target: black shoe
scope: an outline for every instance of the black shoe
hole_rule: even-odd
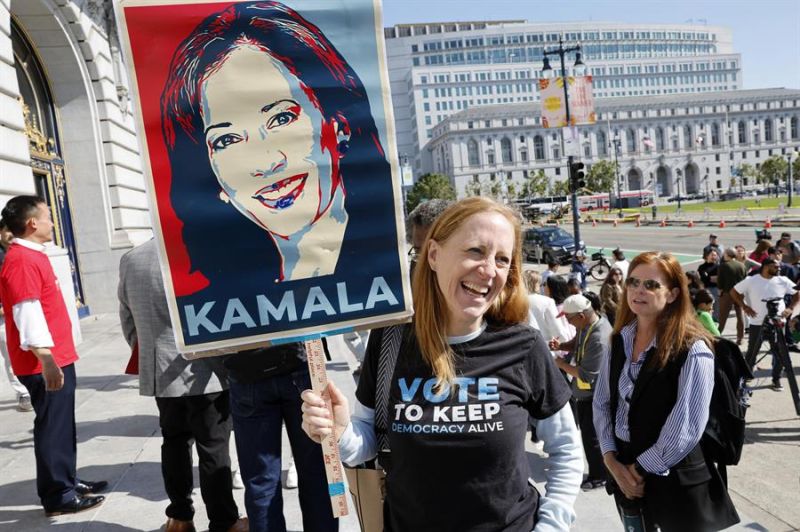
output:
[[[105,500],[105,496],[97,496],[81,497],[75,496],[71,500],[53,508],[45,508],[46,517],[51,517],[64,514],[77,513],[93,508],[99,505]]]
[[[770,387],[774,391],[782,391],[783,389],[783,387],[780,381],[773,381]]]
[[[791,344],[787,346],[788,350],[794,352],[800,352],[800,347],[799,347],[795,344]]]
[[[106,489],[108,485],[108,481],[97,481],[95,482],[83,480],[78,480],[75,486],[75,491],[81,496],[85,496],[91,494],[101,493]]]

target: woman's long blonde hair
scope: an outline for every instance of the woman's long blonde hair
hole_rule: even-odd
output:
[[[432,270],[428,261],[428,253],[431,239],[443,245],[469,217],[483,213],[498,213],[507,219],[514,229],[514,246],[506,284],[486,313],[486,317],[494,323],[503,324],[513,324],[526,321],[528,309],[527,293],[522,280],[521,223],[512,210],[489,199],[481,197],[471,197],[455,203],[442,213],[430,228],[427,239],[419,255],[413,278],[413,297],[415,308],[415,331],[423,358],[430,366],[439,383],[451,383],[455,377],[453,353],[447,342],[448,310],[437,281],[436,273]]]
[[[640,264],[654,264],[661,270],[667,281],[667,289],[678,288],[678,296],[664,308],[658,319],[657,326],[658,341],[654,358],[658,368],[664,367],[668,361],[683,351],[689,349],[696,340],[704,340],[713,350],[713,338],[703,327],[697,319],[691,300],[687,278],[679,262],[669,253],[651,251],[643,253],[634,258],[628,270],[629,277]],[[628,288],[626,284],[616,317],[614,333],[618,333],[636,317],[628,305],[627,294]]]

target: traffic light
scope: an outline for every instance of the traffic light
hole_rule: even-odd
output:
[[[574,191],[576,192],[586,187],[586,183],[585,176],[586,178],[585,166],[583,162],[577,161],[570,164],[570,191]]]

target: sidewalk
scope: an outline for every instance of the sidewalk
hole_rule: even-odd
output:
[[[110,532],[159,530],[165,520],[164,511],[167,504],[160,473],[160,435],[156,405],[152,398],[138,396],[138,378],[122,374],[128,359],[128,349],[121,335],[116,315],[99,315],[81,320],[84,342],[79,347],[81,359],[77,364],[78,384],[76,403],[79,475],[90,480],[108,479],[110,486],[106,502],[95,510],[47,519],[38,503],[35,488],[35,469],[32,438],[33,413],[20,413],[15,410],[15,399],[4,377],[0,377],[0,531],[43,531],[48,530]],[[592,532],[618,531],[622,528],[610,498],[601,490],[580,494],[576,506],[578,520],[574,530]],[[329,377],[351,398],[355,388],[351,373],[356,363],[354,357],[339,337],[330,340],[334,359],[328,366]],[[298,531],[303,530],[296,490],[283,490],[287,530]],[[528,443],[532,476],[543,491],[544,470],[540,452]],[[195,525],[203,531],[208,525],[199,491],[196,487],[194,499],[196,508]],[[771,529],[753,521],[741,512],[742,524],[730,530],[764,530]],[[342,532],[358,532],[357,520],[351,515],[339,521]],[[244,514],[243,491],[234,490],[240,513]],[[284,455],[286,459],[288,446],[284,437]]]

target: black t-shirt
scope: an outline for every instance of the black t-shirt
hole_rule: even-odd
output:
[[[524,447],[529,415],[541,419],[551,416],[567,403],[571,395],[569,388],[560,374],[541,335],[525,324],[510,326],[490,326],[474,340],[453,346],[457,378],[453,385],[436,394],[432,370],[422,358],[411,326],[407,328],[390,388],[389,411],[389,437],[392,467],[386,477],[391,529],[395,531],[531,531],[538,497],[528,483],[529,466]],[[381,331],[372,331],[356,395],[363,405],[374,408]]]

